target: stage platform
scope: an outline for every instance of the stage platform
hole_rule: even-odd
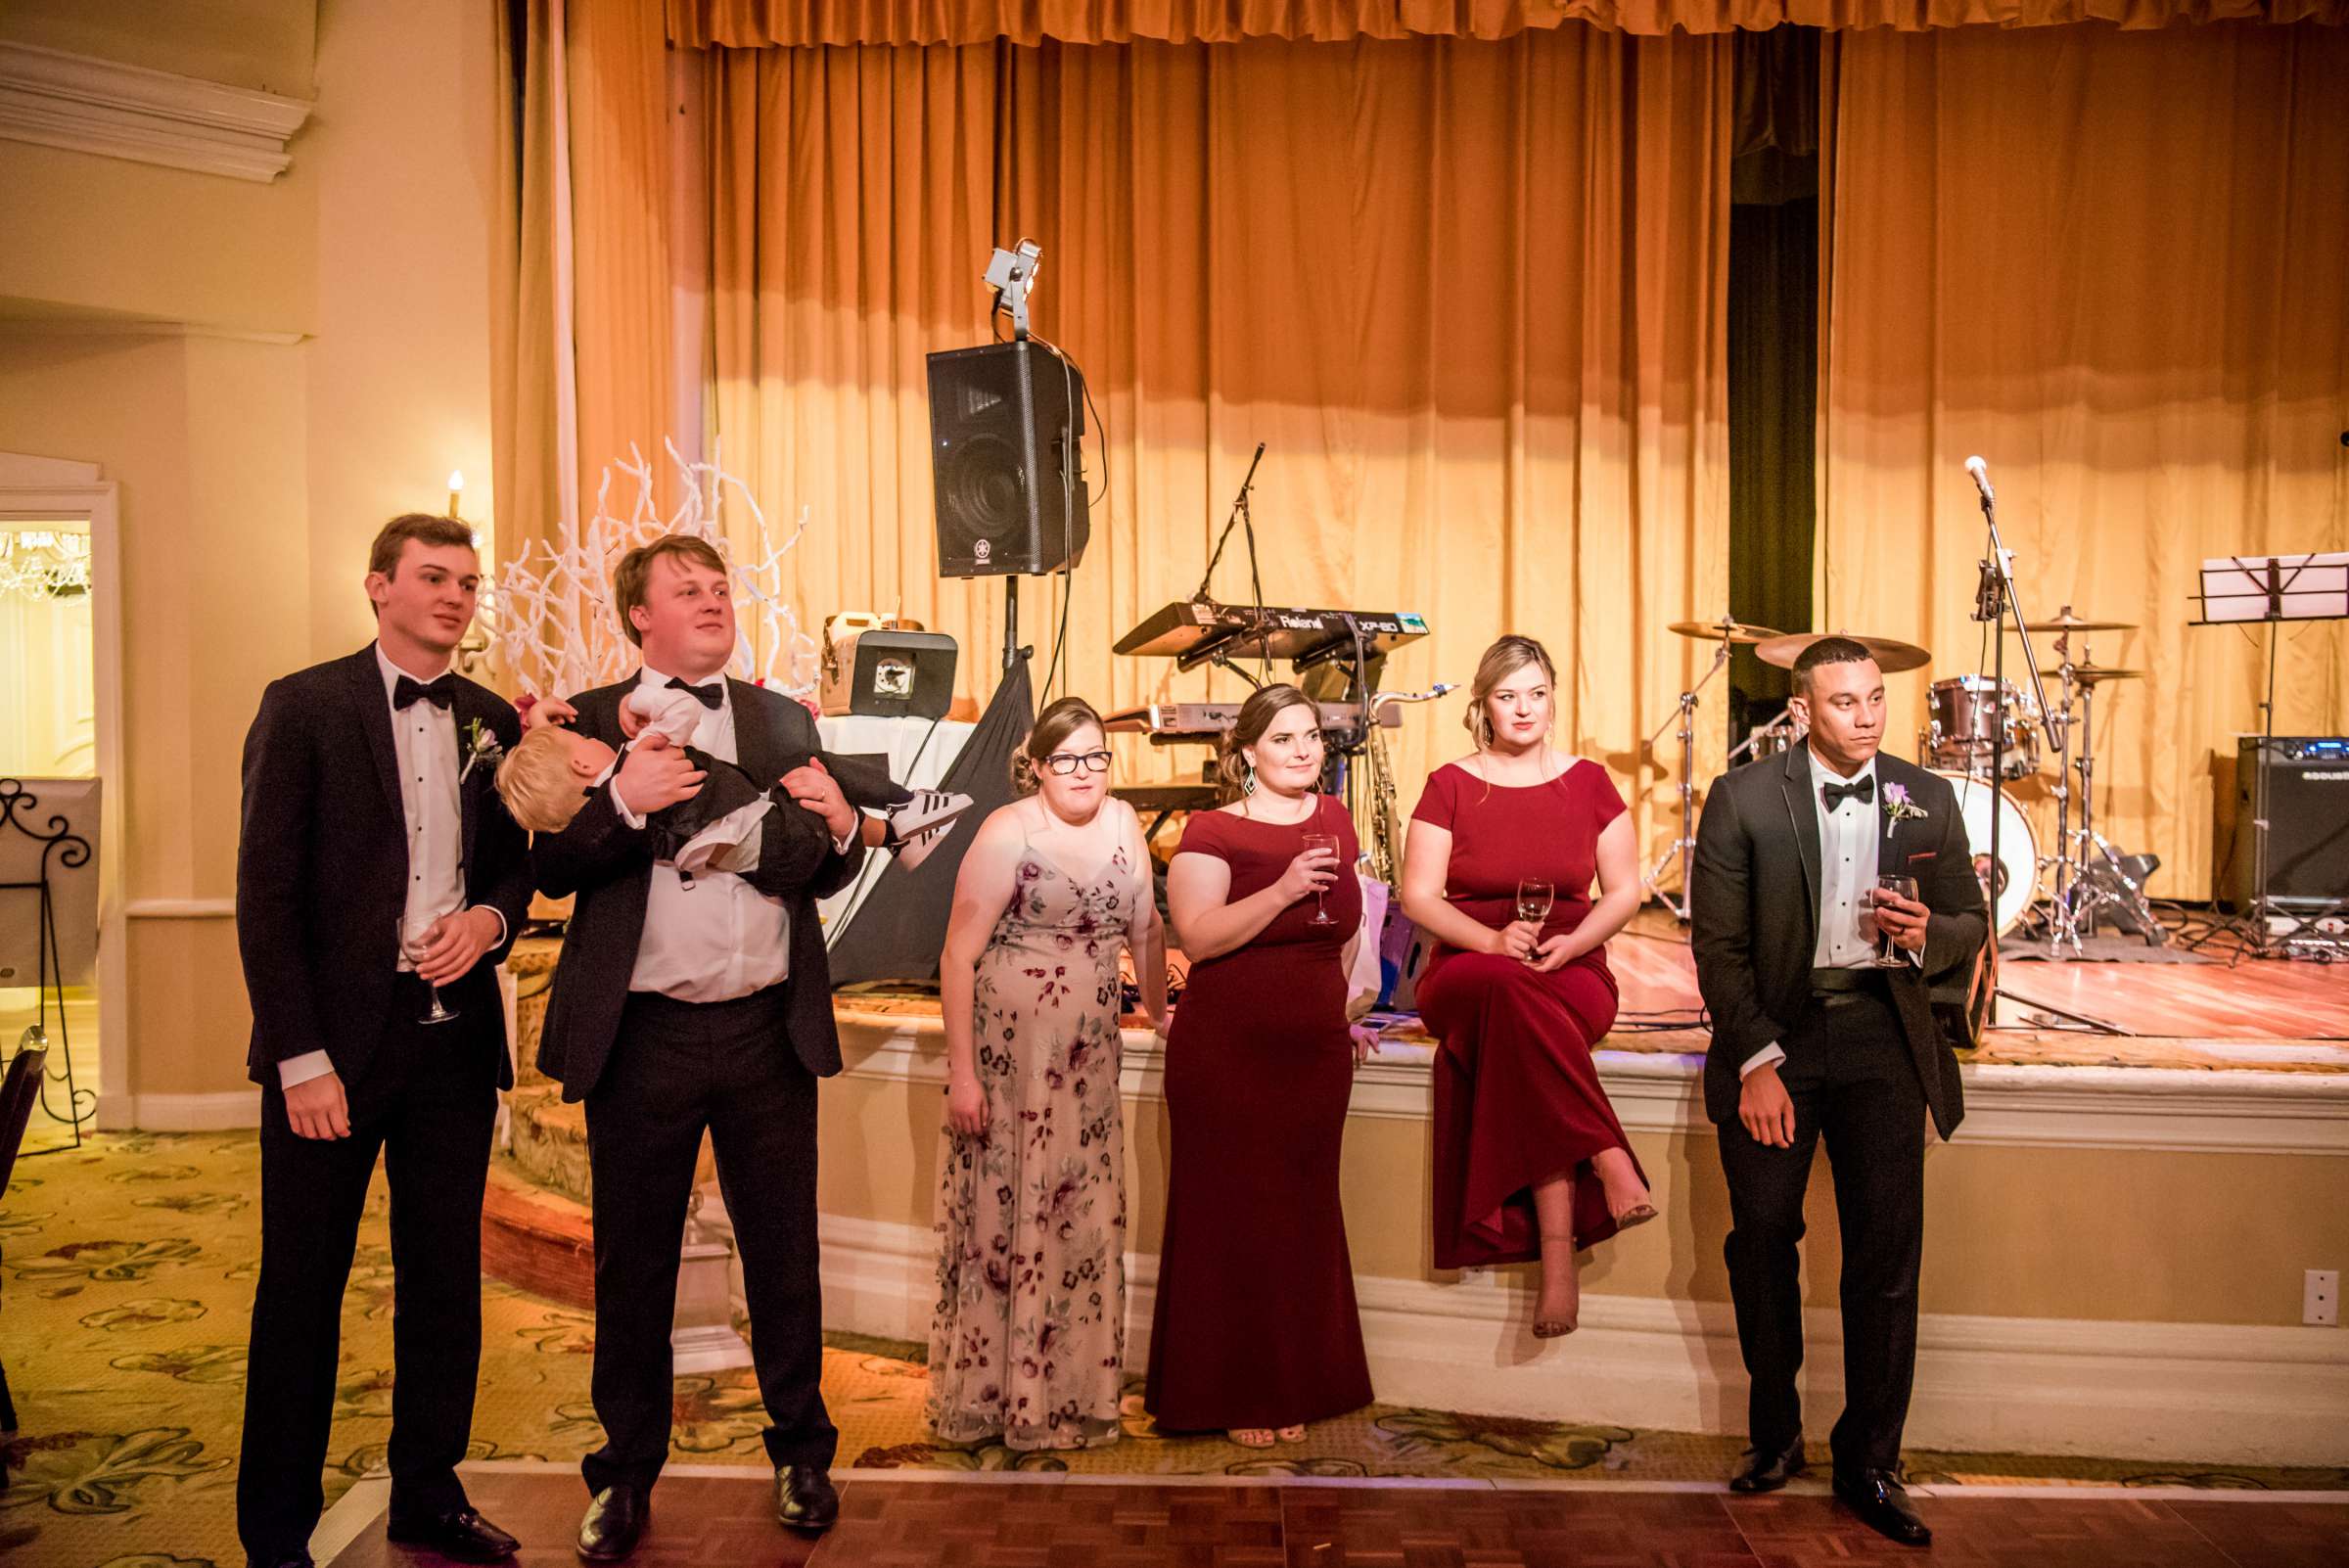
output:
[[[844,1505],[838,1526],[814,1542],[790,1537],[772,1521],[769,1476],[756,1467],[671,1466],[657,1489],[650,1532],[630,1561],[644,1568],[696,1568],[750,1563],[852,1568],[1559,1568],[1591,1563],[1717,1568],[1853,1568],[1925,1559],[1872,1533],[1812,1481],[1772,1497],[1740,1498],[1708,1486],[1612,1487],[1602,1483],[1321,1482],[1282,1475],[1175,1484],[1029,1473],[960,1476],[883,1470],[835,1471]],[[2178,1489],[2018,1489],[2001,1496],[1917,1489],[1919,1511],[1937,1533],[1930,1560],[1945,1567],[2105,1568],[2125,1562],[2174,1568],[2329,1568],[2349,1558],[2349,1502],[2324,1495],[2216,1495]],[[523,1539],[522,1568],[568,1563],[585,1493],[571,1466],[496,1463],[465,1466],[470,1498],[488,1516]],[[389,1481],[357,1485],[322,1523],[316,1560],[333,1568],[424,1568],[446,1560],[389,1544],[382,1535]]]
[[[2022,1001],[1962,1059],[1967,1114],[1955,1139],[1927,1149],[1928,1227],[1912,1448],[2251,1465],[2341,1465],[2349,1396],[2349,1335],[2302,1322],[2303,1273],[2349,1258],[2349,1215],[2337,1201],[2349,1147],[2349,970],[2304,963],[2009,963],[2001,980]],[[1588,1257],[1582,1331],[1549,1347],[1531,1339],[1531,1267],[1450,1272],[1428,1256],[1433,1042],[1411,1018],[1397,1018],[1354,1082],[1341,1180],[1364,1332],[1380,1400],[1409,1406],[1707,1435],[1741,1431],[1744,1391],[1721,1251],[1728,1211],[1699,1086],[1705,1035],[1685,937],[1653,912],[1609,945],[1624,1009],[1595,1053],[1600,1080],[1655,1188],[1665,1218]],[[935,1202],[944,1044],[937,995],[901,987],[837,995],[846,1071],[824,1087],[819,1193],[828,1327],[898,1341],[922,1341],[935,1298]],[[527,1074],[510,1101],[512,1147],[494,1164],[484,1258],[491,1275],[584,1311],[592,1299],[583,1112]],[[1147,1351],[1171,1126],[1163,1092],[1165,1045],[1128,1018],[1122,1062],[1127,1136],[1128,1357]],[[1836,1224],[1825,1160],[1815,1169],[1807,1267],[1808,1397],[1831,1403],[1839,1392]],[[2027,1015],[2049,1004],[2098,1017],[2129,1034],[2090,1034]],[[523,1062],[534,1052],[534,955],[524,955]],[[703,1217],[723,1234],[728,1222],[710,1187]]]

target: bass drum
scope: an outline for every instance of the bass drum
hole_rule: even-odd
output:
[[[1996,932],[2003,936],[2018,922],[2036,899],[2039,864],[2035,836],[2026,815],[2008,793],[1996,797],[1999,824],[1998,868],[1994,878],[1989,872],[1993,793],[1988,782],[1960,772],[1935,769],[1936,774],[1949,782],[1957,797],[1978,877],[1992,893]]]

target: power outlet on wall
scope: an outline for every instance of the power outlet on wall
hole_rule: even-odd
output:
[[[2303,1323],[2310,1325],[2337,1326],[2339,1320],[2339,1273],[2332,1269],[2309,1269],[2304,1274]]]

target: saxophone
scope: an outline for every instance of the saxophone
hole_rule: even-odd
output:
[[[1397,794],[1392,761],[1384,735],[1384,726],[1376,722],[1375,715],[1387,703],[1434,701],[1457,688],[1455,683],[1438,681],[1425,692],[1375,692],[1365,707],[1368,741],[1366,756],[1370,787],[1369,812],[1370,841],[1366,853],[1373,876],[1391,887],[1399,886],[1400,856],[1400,832],[1396,812]]]

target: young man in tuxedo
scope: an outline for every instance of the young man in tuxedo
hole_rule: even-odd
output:
[[[1879,751],[1886,714],[1882,673],[1864,643],[1830,636],[1812,644],[1794,665],[1795,715],[1809,726],[1807,745],[1737,768],[1715,783],[1701,820],[1692,887],[1692,944],[1701,993],[1714,1021],[1704,1089],[1729,1192],[1732,1228],[1725,1246],[1741,1350],[1749,1375],[1750,1453],[1729,1484],[1734,1492],[1773,1491],[1806,1465],[1796,1380],[1804,1350],[1798,1246],[1814,1148],[1823,1137],[1832,1171],[1841,1241],[1846,1407],[1830,1437],[1835,1494],[1883,1535],[1915,1545],[1931,1540],[1900,1482],[1900,1446],[1912,1383],[1923,1220],[1924,1123],[1928,1113],[1946,1139],[1963,1114],[1958,1067],[1933,1014],[1928,986],[1963,974],[1985,944],[1988,918],[1955,794],[1942,778]],[[1878,892],[1879,875],[1912,876],[1919,899]],[[1879,929],[1908,962],[1890,969],[1875,966]]]
[[[365,581],[379,635],[360,652],[282,677],[268,686],[245,745],[236,923],[253,1022],[248,1066],[261,1088],[262,1258],[253,1323],[238,1491],[239,1534],[253,1565],[309,1565],[336,1392],[341,1310],[367,1190],[381,1150],[389,1176],[395,1300],[390,1537],[464,1561],[496,1562],[518,1544],[472,1509],[454,1468],[468,1452],[480,1349],[480,1218],[499,1089],[512,1082],[496,970],[531,897],[526,839],[494,794],[489,766],[466,767],[480,735],[509,746],[520,738],[516,711],[490,691],[450,671],[451,656],[474,619],[480,568],[470,529],[453,519],[412,513],[391,521],[375,538]],[[453,1019],[425,1023],[436,989]]]
[[[841,1068],[817,899],[849,884],[862,857],[857,817],[820,765],[781,771],[782,759],[815,749],[814,722],[798,702],[723,674],[737,643],[729,573],[706,540],[670,534],[627,554],[615,574],[615,608],[644,660],[636,677],[575,697],[576,729],[620,749],[622,700],[638,685],[691,691],[705,712],[688,744],[782,786],[799,805],[763,845],[760,881],[772,889],[780,853],[798,891],[764,894],[731,872],[704,871],[688,883],[653,854],[645,819],[697,791],[704,775],[659,733],[639,738],[560,833],[536,835],[531,853],[539,888],[550,896],[577,895],[542,1033],[539,1067],[586,1106],[595,1253],[596,1337],[591,1392],[607,1440],[582,1465],[591,1499],[576,1546],[587,1562],[616,1561],[631,1552],[649,1518],[649,1495],[668,1455],[671,1415],[671,1331],[682,1234],[702,1134],[710,1132],[742,1264],[780,1524],[819,1532],[837,1517],[838,1498],[827,1473],[838,1440],[820,1398],[821,1326],[814,1191],[817,1080]]]

